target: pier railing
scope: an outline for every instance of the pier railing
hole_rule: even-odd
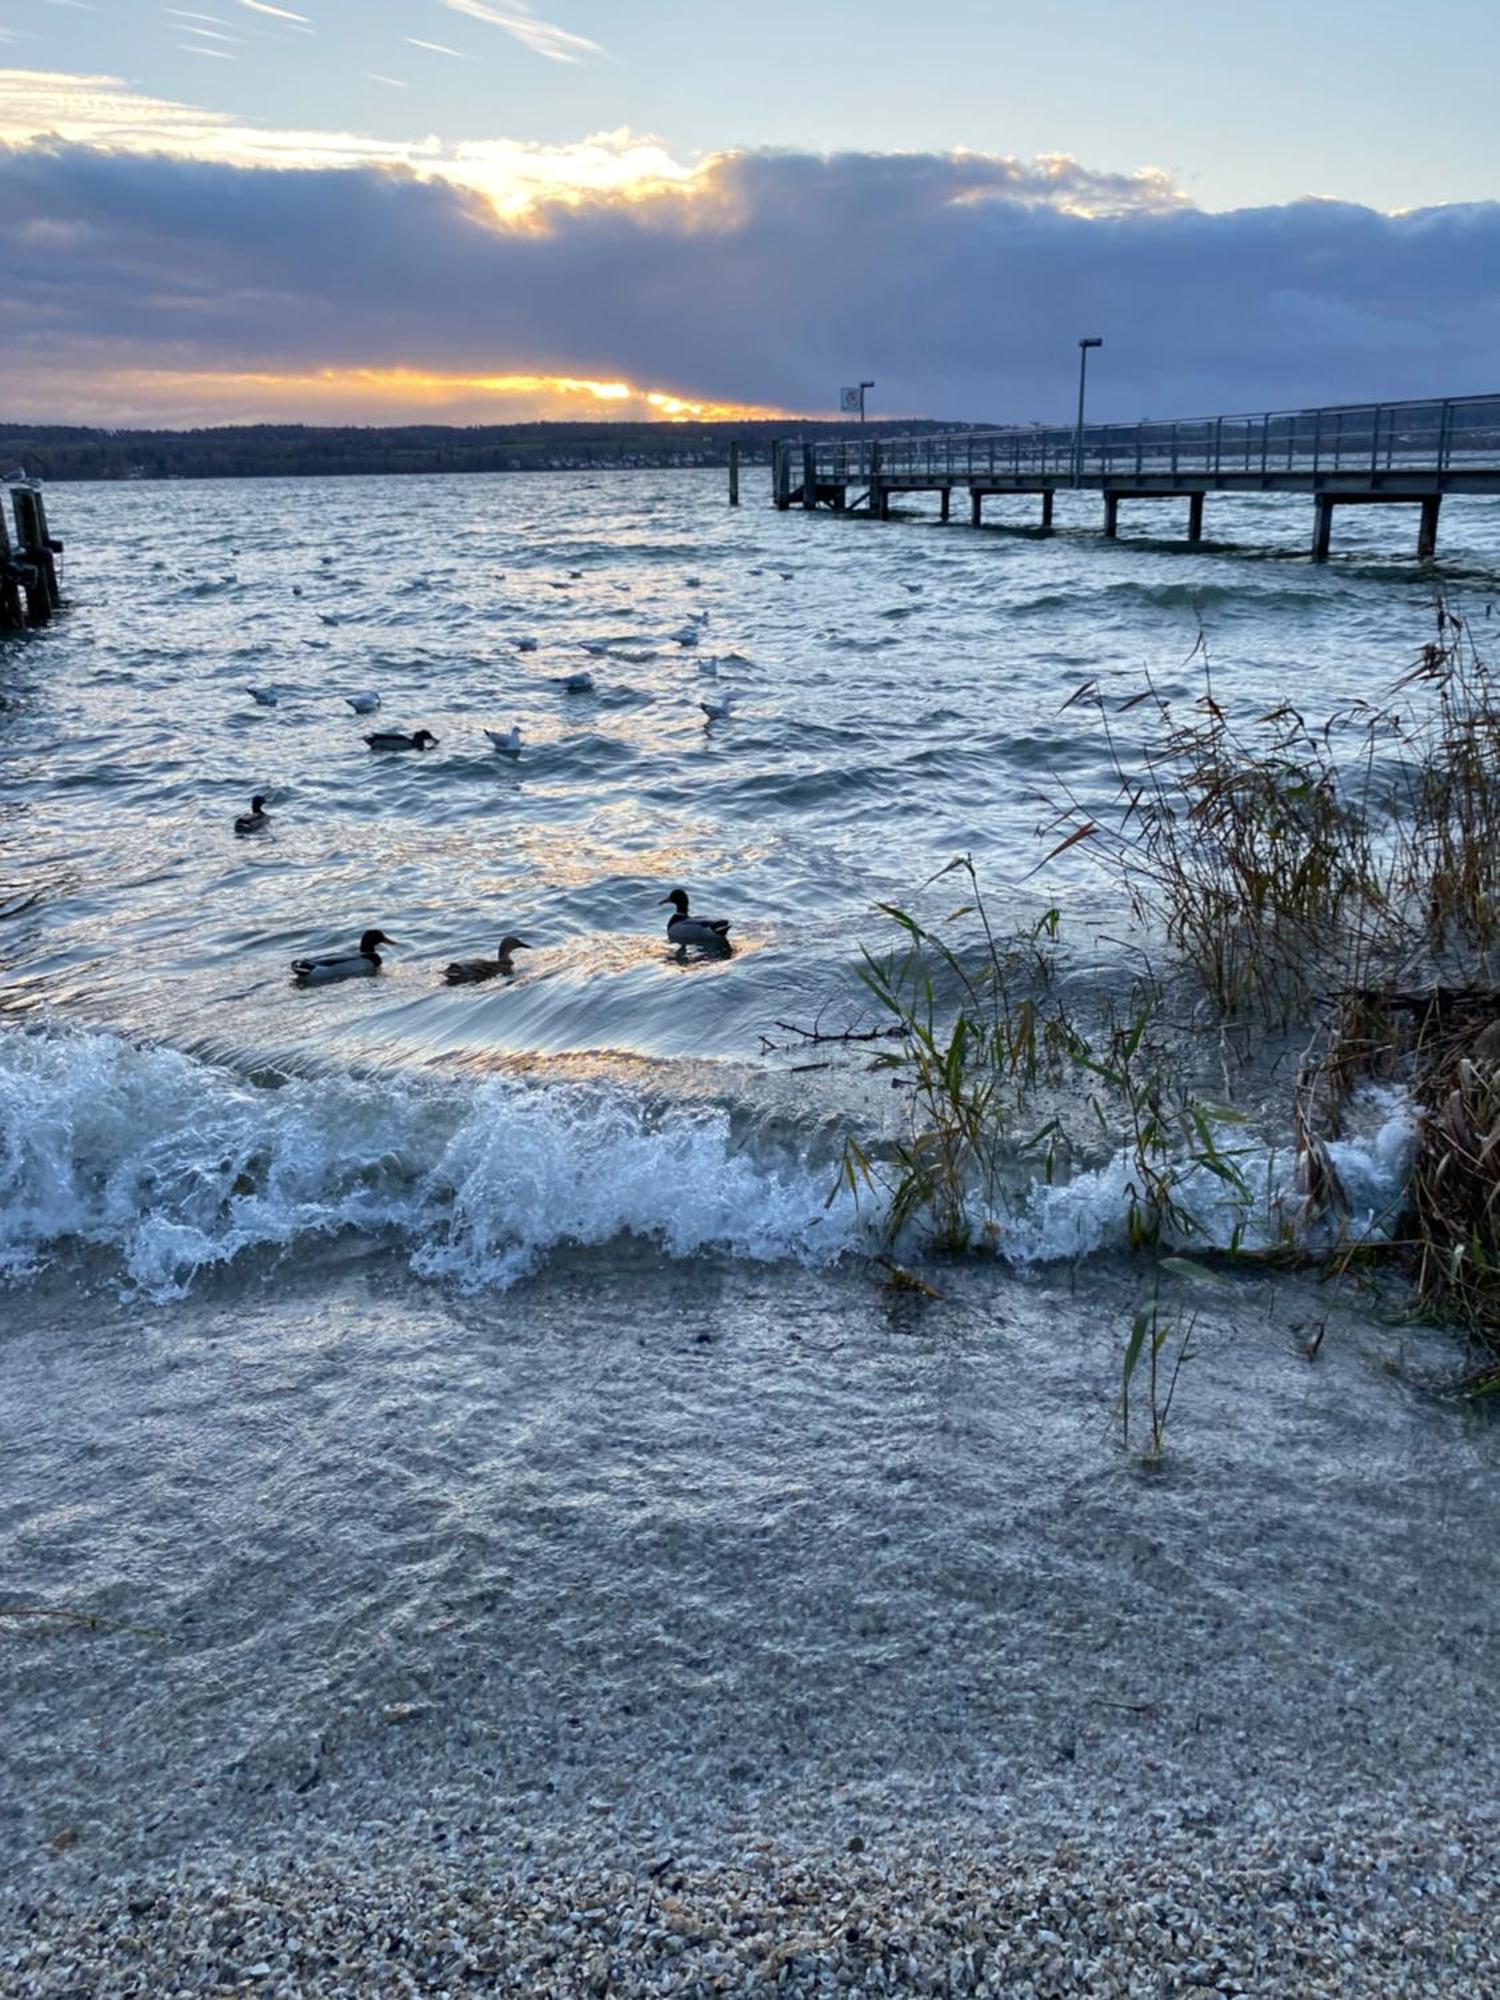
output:
[[[1439,475],[1500,468],[1500,395],[1354,405],[1185,420],[1084,426],[1081,454],[1074,427],[1017,427],[1001,430],[825,441],[810,446],[817,481],[849,486],[877,478],[888,481],[995,479],[1002,486],[1027,480],[1088,482],[1182,476],[1231,483],[1283,475],[1418,473]]]

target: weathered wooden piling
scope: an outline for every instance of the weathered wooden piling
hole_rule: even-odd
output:
[[[26,621],[21,588],[22,566],[12,552],[8,526],[2,507],[0,510],[0,632],[21,630]]]
[[[50,535],[43,496],[36,487],[25,483],[11,489],[16,538],[13,546],[0,510],[0,631],[45,625],[61,604],[55,559],[63,546]]]
[[[737,440],[731,440],[729,447],[728,478],[728,504],[732,507],[738,507],[740,503],[740,448]]]

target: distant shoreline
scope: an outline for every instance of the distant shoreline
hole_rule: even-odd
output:
[[[174,430],[0,423],[0,473],[20,469],[47,482],[139,482],[167,479],[330,477],[479,472],[713,469],[727,466],[730,444],[738,442],[745,465],[769,464],[772,439],[791,432],[811,438],[858,434],[850,424],[790,418],[736,422],[680,423],[539,423],[469,427],[434,425],[378,426],[251,425]],[[929,419],[902,419],[866,427],[875,436],[967,428]]]

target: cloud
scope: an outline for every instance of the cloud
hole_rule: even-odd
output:
[[[7,416],[110,418],[106,384],[131,379],[133,400],[169,421],[223,380],[253,381],[255,410],[308,409],[311,382],[329,383],[328,406],[381,418],[411,406],[483,417],[488,383],[533,376],[596,384],[649,384],[689,401],[827,412],[841,381],[873,376],[877,410],[984,420],[1067,420],[1081,331],[1107,339],[1089,375],[1094,416],[1167,416],[1485,389],[1500,342],[1500,203],[1391,214],[1326,200],[1215,214],[1192,208],[1162,175],[1101,173],[1062,157],[1032,162],[982,155],[727,153],[671,176],[539,190],[507,217],[460,180],[472,161],[421,174],[405,159],[281,167],[49,142],[0,148],[0,340],[7,357]]]
[[[307,16],[269,3],[269,0],[236,0],[236,4],[250,11],[302,26],[310,25]]]
[[[508,4],[496,5],[489,0],[442,0],[442,4],[451,11],[501,29],[538,55],[562,63],[575,63],[587,57],[603,55],[606,51],[597,43],[536,18],[526,0],[508,0]]]
[[[460,60],[473,60],[469,56],[446,45],[408,36],[403,38],[407,45],[429,52]]]

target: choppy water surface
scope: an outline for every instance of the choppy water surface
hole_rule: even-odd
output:
[[[859,944],[883,942],[880,901],[942,906],[920,886],[958,851],[972,852],[1007,923],[1060,900],[1080,933],[1119,931],[1105,888],[1076,853],[1032,878],[1049,797],[1104,805],[1113,789],[1096,711],[1064,703],[1088,679],[1125,693],[1149,670],[1169,692],[1197,692],[1188,657],[1202,622],[1221,699],[1327,707],[1392,682],[1427,635],[1436,580],[1480,616],[1500,571],[1500,507],[1453,503],[1437,571],[1409,561],[1410,510],[1347,510],[1329,567],[1304,561],[1305,509],[1281,498],[1212,501],[1214,544],[1188,554],[1173,506],[1128,508],[1118,545],[1097,537],[1094,501],[1062,502],[1055,537],[1028,535],[1029,503],[1013,503],[1010,532],[830,521],[725,505],[718,476],[640,474],[58,488],[52,500],[73,608],[50,632],[8,644],[0,660],[5,838],[1,1084],[11,1142],[3,1247],[15,1268],[78,1236],[114,1247],[138,1282],[165,1288],[249,1245],[350,1226],[446,1237],[422,1267],[502,1281],[550,1245],[637,1230],[680,1252],[829,1255],[850,1239],[851,1217],[823,1206],[836,1131],[879,1114],[859,1065],[794,1077],[761,1037],[849,1002]],[[298,992],[285,977],[293,955],[348,946],[370,924],[400,940],[380,981]],[[660,897],[677,883],[736,926],[732,961],[679,966],[664,943]],[[507,930],[531,940],[516,979],[449,991],[436,978],[447,957],[490,952]],[[423,756],[372,756],[364,732],[426,725],[441,740]],[[270,799],[271,835],[237,840],[230,823],[256,790]],[[495,756],[482,730],[518,724],[521,760]],[[737,693],[733,719],[708,728],[698,703]],[[371,689],[382,698],[373,723],[342,700]],[[585,667],[594,691],[568,694],[563,679]],[[111,1034],[58,1041],[60,1022]]]
[[[1104,804],[1112,784],[1096,709],[1064,706],[1083,681],[1197,691],[1182,664],[1205,626],[1221,699],[1322,710],[1393,682],[1429,633],[1435,580],[1482,622],[1500,567],[1500,507],[1451,505],[1437,572],[1403,559],[1411,515],[1352,509],[1326,570],[1303,560],[1304,509],[1272,500],[1212,501],[1217,545],[1187,554],[1172,510],[1126,509],[1129,542],[1099,540],[1092,503],[1060,503],[1058,535],[864,523],[725,508],[718,477],[638,475],[58,488],[71,611],[0,651],[4,859],[0,930],[0,1569],[13,1602],[105,1616],[99,1633],[41,1619],[0,1626],[0,1698],[13,1721],[0,1831],[15,1878],[399,1827],[419,1815],[500,1840],[574,1813],[647,1851],[719,1830],[963,1810],[1046,1823],[1075,1809],[1256,1814],[1297,1787],[1403,1789],[1491,1782],[1475,1756],[1493,1708],[1494,1434],[1391,1380],[1392,1336],[1346,1296],[1315,1368],[1304,1357],[1330,1296],[1298,1281],[1236,1281],[1203,1318],[1174,1410],[1168,1473],[1145,1478],[1114,1445],[1121,1342],[1150,1270],[1070,1257],[1119,1243],[1125,1176],[1107,1157],[1037,1199],[1002,1264],[940,1269],[941,1302],[883,1293],[856,1259],[863,1218],[829,1193],[843,1133],[878,1134],[895,1099],[859,1049],[816,1069],[775,1024],[858,1018],[857,949],[885,941],[880,901],[940,914],[956,897],[933,873],[971,851],[1003,925],[1031,921],[1055,896],[1081,946],[1080,992],[1125,983],[1125,919],[1078,851],[1033,878],[1050,791]],[[1408,1120],[1396,1099],[1373,1101],[1338,1170],[1370,1211],[1400,1183]],[[736,927],[734,958],[680,966],[665,945],[661,897],[678,883]],[[371,924],[401,940],[379,980],[295,991],[289,959],[350,944]],[[437,973],[514,931],[533,943],[514,980],[449,991]],[[343,695],[369,689],[383,725],[435,731],[428,755],[373,757]],[[275,831],[237,840],[231,822],[260,790]],[[707,730],[699,698],[733,688],[735,718]],[[481,732],[516,724],[526,749],[505,762]]]

